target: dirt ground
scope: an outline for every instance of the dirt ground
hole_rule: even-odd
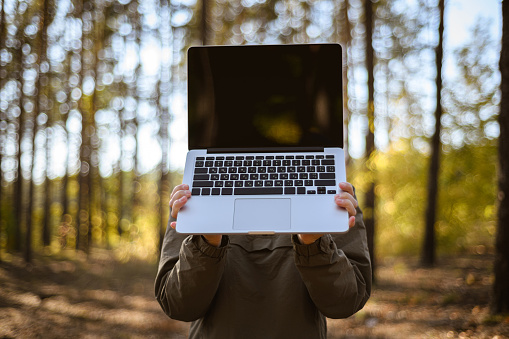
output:
[[[157,265],[140,262],[121,263],[113,259],[109,252],[96,251],[87,258],[82,256],[69,260],[41,257],[36,258],[32,265],[26,265],[21,258],[13,255],[0,264],[0,338],[187,338],[188,324],[171,320],[165,316],[153,296],[153,282]],[[452,258],[441,258],[438,267],[427,269],[420,268],[415,259],[401,259],[385,260],[379,264],[377,282],[369,302],[359,313],[345,320],[328,320],[330,338],[509,338],[509,316],[489,316],[488,306],[493,278],[491,273],[493,257],[489,255],[472,255]]]

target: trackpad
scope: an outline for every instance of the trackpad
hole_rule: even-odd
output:
[[[279,230],[290,229],[291,225],[291,199],[274,199],[268,198],[266,199],[236,199],[235,202],[233,229],[242,230],[265,230],[269,231],[274,230]]]

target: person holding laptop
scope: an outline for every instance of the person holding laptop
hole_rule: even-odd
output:
[[[170,198],[171,217],[165,234],[155,286],[156,297],[165,313],[172,319],[192,322],[188,338],[327,338],[326,318],[346,318],[361,310],[370,296],[372,275],[365,228],[352,185],[342,181],[339,185],[339,194],[330,197],[336,205],[348,212],[350,229],[345,233],[323,234],[292,234],[256,235],[243,234],[221,235],[188,235],[175,232],[178,213],[192,197],[188,184],[182,184],[175,187]]]

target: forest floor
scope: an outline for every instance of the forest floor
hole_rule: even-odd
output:
[[[88,258],[80,257],[68,260],[51,257],[37,257],[31,265],[26,265],[20,257],[12,256],[0,264],[0,338],[187,338],[188,324],[171,320],[164,315],[153,295],[153,283],[157,265],[138,262],[119,263],[109,252],[95,251]],[[488,307],[493,279],[492,271],[493,255],[470,255],[465,256],[441,258],[436,268],[420,268],[416,259],[392,259],[379,262],[377,281],[370,299],[364,309],[346,320],[328,320],[329,338],[509,338],[509,316],[490,316]]]

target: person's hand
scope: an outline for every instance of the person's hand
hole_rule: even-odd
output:
[[[353,187],[350,183],[346,182],[340,182],[339,187],[343,192],[338,194],[334,196],[335,203],[340,207],[344,208],[348,211],[349,217],[349,228],[353,227],[355,224],[355,215],[357,214],[356,209],[358,207],[358,203],[354,196]],[[298,234],[299,241],[303,244],[310,244],[320,238],[324,234]]]
[[[187,202],[190,197],[191,199],[191,192],[187,184],[176,185],[171,194],[169,203],[171,216],[176,219],[180,210]],[[202,235],[208,243],[214,246],[219,247],[222,239],[222,235]],[[174,229],[176,228],[176,221],[170,223],[170,227]]]

